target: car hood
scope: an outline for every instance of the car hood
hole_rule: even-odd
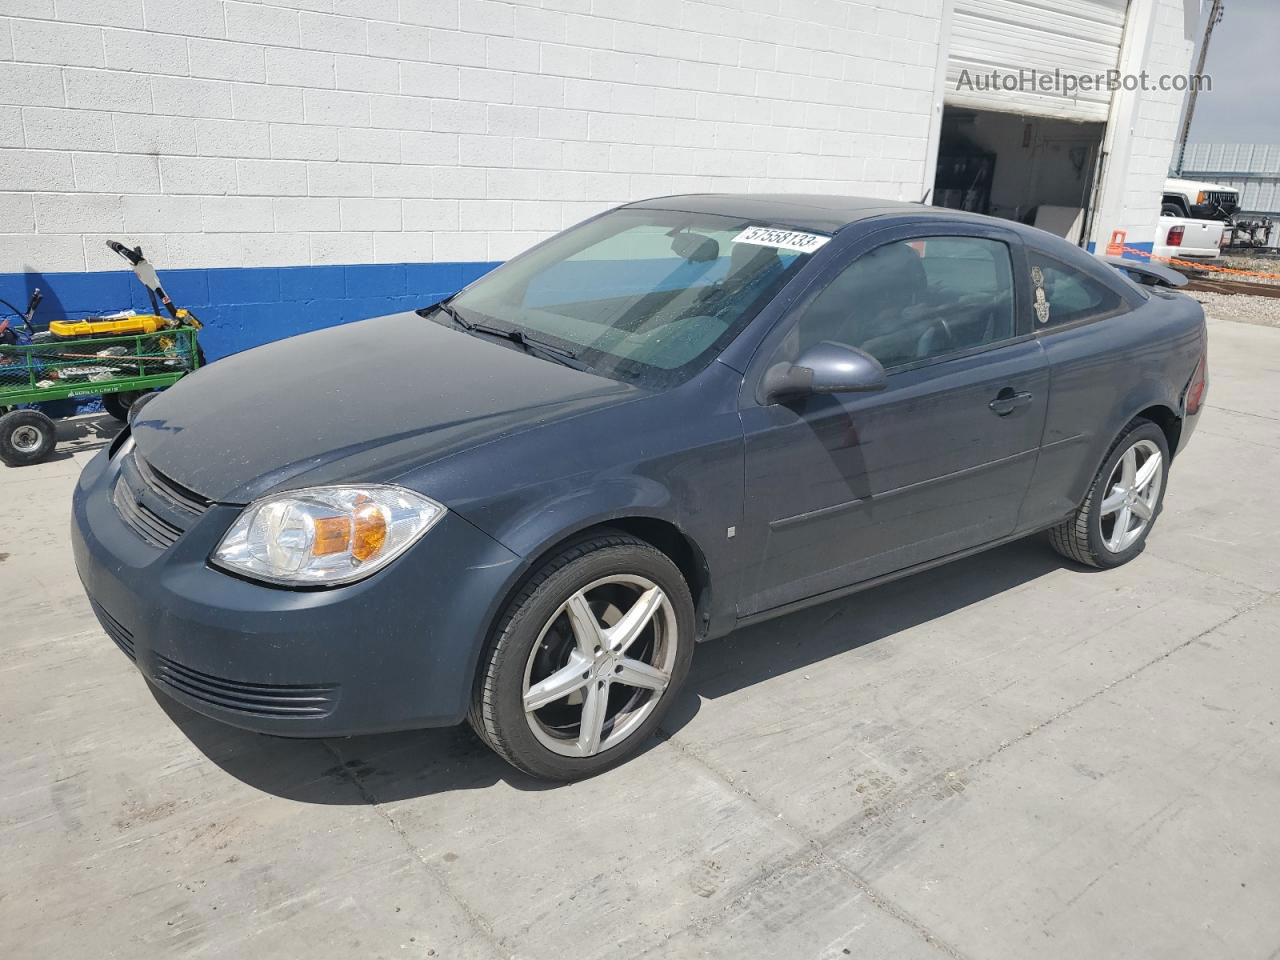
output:
[[[279,341],[218,361],[152,399],[135,416],[132,428],[138,450],[154,468],[196,493],[217,502],[244,503],[275,489],[338,482],[386,482],[417,466],[528,428],[640,397],[641,389],[557,364],[494,341],[447,328],[412,312],[327,329]]]
[[[1208,182],[1174,178],[1168,178],[1165,183],[1165,190],[1176,190],[1191,193],[1202,191],[1239,193],[1234,187]]]

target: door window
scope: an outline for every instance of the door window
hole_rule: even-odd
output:
[[[933,359],[1013,338],[1015,330],[1014,289],[1009,248],[1003,242],[977,237],[939,236],[892,242],[867,253],[848,266],[804,308],[789,343],[792,359],[814,344],[829,340],[860,348],[875,357],[887,368]]]
[[[1037,329],[1049,326],[1057,326],[1107,317],[1122,311],[1126,305],[1120,293],[1087,274],[1051,258],[1032,252],[1030,257],[1033,306]]]

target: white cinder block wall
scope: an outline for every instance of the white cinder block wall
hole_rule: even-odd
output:
[[[1134,96],[1136,103],[1136,118],[1129,135],[1129,153],[1126,165],[1115,172],[1123,179],[1122,205],[1115,218],[1118,229],[1124,229],[1130,241],[1150,251],[1164,186],[1178,134],[1185,93],[1173,91],[1148,91]],[[1196,37],[1187,33],[1188,24],[1184,15],[1184,0],[1142,0],[1154,4],[1152,28],[1144,61],[1145,68],[1154,76],[1186,73],[1190,68]],[[1099,245],[1105,244],[1107,235],[1098,237]]]
[[[0,272],[105,270],[122,265],[101,244],[106,236],[141,243],[158,265],[193,268],[495,261],[607,206],[646,196],[697,190],[808,190],[918,199],[926,186],[925,157],[942,0],[270,0],[0,0]]]
[[[1107,156],[1090,237],[1101,254],[1116,231],[1125,233],[1124,246],[1150,252],[1159,218],[1160,201],[1177,137],[1182,108],[1186,95],[1183,91],[1120,90],[1113,94],[1104,144]],[[1159,77],[1187,74],[1200,26],[1199,0],[1129,0],[1126,25],[1118,68],[1124,73],[1148,72],[1153,84]]]

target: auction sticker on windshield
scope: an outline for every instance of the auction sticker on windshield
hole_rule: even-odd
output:
[[[815,251],[828,242],[832,238],[824,236],[795,231],[758,226],[753,226],[747,228],[734,238],[733,242],[766,246],[806,253]]]

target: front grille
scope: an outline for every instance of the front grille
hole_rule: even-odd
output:
[[[1237,201],[1237,195],[1229,192],[1213,191],[1208,191],[1206,194],[1206,204],[1215,207],[1220,207],[1227,210],[1233,209]]]
[[[113,617],[96,602],[91,601],[91,607],[104,631],[131,660],[135,660],[134,638],[132,632]]]
[[[113,502],[121,518],[144,542],[162,549],[173,545],[199,516],[208,510],[211,503],[157,471],[140,456],[135,449],[124,456],[113,493]]]
[[[198,517],[208,510],[210,501],[189,490],[161,473],[139,456],[135,448],[129,455],[140,478],[147,488],[174,506]]]
[[[219,677],[190,668],[160,654],[155,653],[155,678],[172,689],[205,703],[242,713],[259,716],[312,718],[325,716],[332,711],[337,699],[337,690],[335,685],[281,685],[242,682]]]
[[[117,481],[113,495],[113,502],[122,519],[143,541],[160,548],[171,546],[186,531],[159,516],[136,497],[130,485],[122,475]]]

